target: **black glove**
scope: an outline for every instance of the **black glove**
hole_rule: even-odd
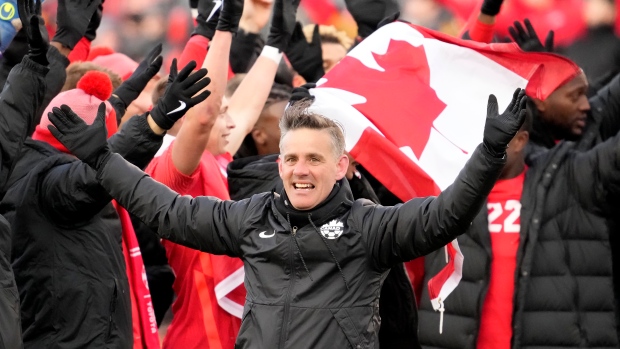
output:
[[[131,76],[116,89],[113,94],[117,96],[125,105],[125,108],[136,99],[144,89],[148,83],[159,71],[162,65],[163,59],[161,55],[162,48],[162,44],[158,44],[150,52],[145,59],[143,59]]]
[[[68,106],[63,104],[60,108],[53,107],[51,112],[47,114],[50,121],[54,126],[48,124],[48,129],[56,139],[68,149],[72,154],[95,170],[101,168],[109,159],[112,154],[108,146],[107,139],[107,132],[105,120],[106,108],[105,103],[101,103],[98,109],[97,115],[92,125],[88,125],[76,114]]]
[[[510,35],[523,51],[530,52],[553,52],[554,46],[554,31],[549,31],[545,41],[545,46],[543,46],[529,19],[525,19],[524,22],[527,32],[518,21],[514,21],[514,26],[508,28]]]
[[[291,96],[289,100],[289,104],[292,105],[296,102],[305,99],[309,99],[314,100],[315,97],[309,93],[309,89],[315,88],[316,87],[316,83],[307,83],[299,87],[293,89]]]
[[[177,65],[176,59],[174,59],[170,69],[170,77],[174,76],[173,80],[169,82],[165,92],[156,105],[150,112],[151,116],[157,125],[163,129],[168,130],[193,106],[203,101],[210,95],[210,91],[206,90],[194,97],[193,96],[208,85],[211,80],[207,76],[207,70],[203,68],[192,74],[193,69],[197,66],[195,61],[190,62],[176,75]]]
[[[240,19],[242,15],[244,3],[244,0],[222,0],[222,8],[220,11],[219,20],[216,29],[220,31],[228,31],[234,33],[236,33],[238,29]]]
[[[319,25],[315,25],[311,42],[308,43],[302,29],[301,23],[297,22],[288,47],[285,49],[285,53],[293,68],[308,82],[315,82],[324,75],[321,42],[319,32]]]
[[[400,20],[400,11],[398,11],[382,19],[378,24],[376,29],[378,29],[384,26],[385,25],[392,23],[398,20]],[[401,20],[402,22],[406,22],[407,21]]]
[[[64,46],[73,49],[74,47],[85,34],[93,15],[99,7],[101,0],[58,0],[57,19],[57,30],[55,35],[53,41],[60,43]]]
[[[96,32],[100,25],[102,19],[103,9],[103,2],[106,0],[102,0],[98,7],[96,8],[85,32],[84,36],[88,41],[92,42],[96,37]]]
[[[39,19],[39,15],[41,12],[41,0],[36,0],[36,4],[33,4],[32,0],[19,0],[18,7],[19,16],[24,30],[26,34],[28,43],[28,55],[32,61],[42,65],[48,65],[47,52],[49,47],[49,43],[43,36],[40,29],[41,20]]]
[[[385,15],[387,4],[387,0],[345,0],[346,8],[350,12],[358,27],[358,36],[365,38],[374,32],[377,28],[379,23],[381,22]]]
[[[198,7],[198,2],[200,1],[196,0],[189,0],[190,8],[193,9],[197,9]]]
[[[514,93],[511,101],[506,110],[500,115],[498,112],[498,105],[496,97],[491,94],[488,99],[487,114],[483,136],[483,144],[492,156],[496,157],[500,157],[504,156],[508,144],[519,130],[524,122],[526,114],[526,104],[527,98],[523,89],[517,88]]]
[[[196,18],[196,26],[194,30],[191,35],[201,35],[211,40],[213,37],[219,21],[220,12],[222,8],[222,4],[220,2],[218,8],[214,10],[216,3],[214,0],[199,0],[197,4],[198,8],[198,14]]]
[[[503,1],[504,0],[484,0],[482,5],[481,8],[481,13],[487,15],[492,16],[496,16],[499,14]]]
[[[275,0],[272,19],[271,26],[266,45],[267,45],[277,48],[281,52],[286,51],[296,26],[296,13],[300,0]]]

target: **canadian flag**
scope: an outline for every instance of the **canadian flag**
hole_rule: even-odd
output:
[[[387,188],[404,201],[419,196],[436,195],[452,183],[478,144],[482,141],[488,97],[491,93],[497,97],[501,112],[505,109],[517,87],[525,88],[528,95],[543,100],[559,86],[577,75],[581,71],[574,63],[557,55],[538,53],[524,53],[514,44],[485,44],[458,39],[404,22],[395,22],[382,27],[349,52],[347,56],[317,83],[317,87],[309,92],[316,97],[311,110],[338,121],[345,129],[347,151]],[[446,268],[429,282],[430,294],[435,310],[441,310],[442,302],[459,283],[462,271],[463,257],[455,240],[446,250],[449,258]]]

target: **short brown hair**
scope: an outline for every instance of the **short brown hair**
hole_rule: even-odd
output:
[[[98,71],[106,73],[110,79],[114,90],[120,86],[122,82],[122,80],[120,76],[112,71],[97,64],[90,62],[76,62],[69,65],[66,70],[66,79],[61,91],[65,91],[75,89],[79,80],[89,71]]]
[[[155,106],[164,93],[168,84],[168,76],[166,76],[158,81],[153,89],[151,93],[151,97],[152,105]]]
[[[345,140],[343,128],[340,124],[324,116],[315,113],[309,110],[309,108],[314,100],[306,98],[291,104],[285,111],[280,121],[279,125],[281,132],[280,148],[282,152],[282,140],[286,134],[290,131],[303,128],[315,130],[324,130],[328,132],[331,138],[335,157],[337,158],[345,153]]]
[[[345,48],[348,51],[351,47],[354,41],[354,40],[347,35],[344,31],[338,31],[335,26],[319,25],[319,35],[322,43],[330,43],[339,44]],[[310,42],[312,41],[313,32],[316,25],[314,24],[309,24],[303,27],[303,31],[307,41]]]

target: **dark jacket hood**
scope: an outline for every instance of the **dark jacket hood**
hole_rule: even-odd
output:
[[[247,198],[255,194],[263,192],[269,192],[277,187],[281,189],[281,180],[279,175],[277,159],[279,154],[272,154],[270,155],[260,155],[235,159],[228,166],[227,171],[230,196],[232,200],[239,200]]]

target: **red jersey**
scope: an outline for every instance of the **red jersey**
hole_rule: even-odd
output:
[[[517,177],[505,180],[498,180],[488,197],[488,229],[490,234],[492,250],[492,257],[490,279],[487,294],[483,304],[480,326],[477,343],[477,349],[509,349],[512,335],[512,324],[514,281],[517,253],[520,240],[520,203],[525,175],[525,171]]]
[[[233,349],[240,325],[245,295],[243,265],[241,260],[224,256],[217,256],[195,250],[163,240],[170,266],[174,270],[176,277],[173,287],[177,297],[172,306],[173,320],[164,339],[163,348],[178,348],[187,349],[202,348]],[[212,154],[205,152],[197,169],[189,176],[180,173],[173,164],[172,159],[173,142],[170,146],[151,162],[145,171],[154,178],[182,195],[201,196],[213,196],[224,200],[229,199],[226,177],[222,175],[222,166]],[[219,159],[228,158],[227,162],[231,161],[230,155]]]

